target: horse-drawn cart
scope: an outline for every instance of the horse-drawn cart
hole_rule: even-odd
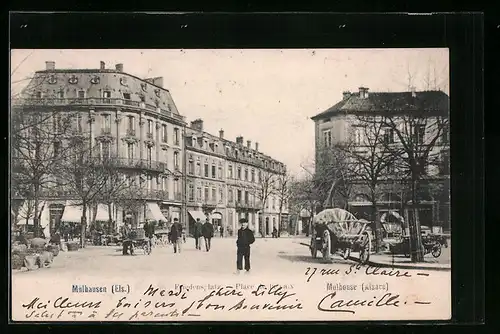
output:
[[[359,262],[363,264],[369,261],[372,243],[371,233],[367,228],[370,222],[362,219],[358,219],[351,213],[345,210],[338,208],[324,210],[316,215],[313,219],[313,228],[310,245],[309,247],[313,258],[316,258],[318,250],[322,253],[323,259],[328,260],[332,255],[339,253],[345,260],[350,257],[351,252],[359,252]]]

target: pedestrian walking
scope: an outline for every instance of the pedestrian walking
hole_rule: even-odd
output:
[[[172,224],[171,231],[171,239],[173,246],[174,249],[174,253],[177,253],[177,249],[181,254],[182,233],[182,227],[180,223],[179,222],[178,218],[174,218],[174,223]]]
[[[128,223],[122,227],[122,241],[123,245],[122,254],[125,255],[129,255],[127,254],[133,255],[133,245],[131,239],[130,239],[132,231],[131,225],[132,224]]]
[[[221,225],[220,230],[220,237],[222,238],[224,233],[224,229]]]
[[[206,250],[207,252],[210,251],[211,245],[211,239],[214,235],[214,230],[213,226],[210,222],[208,218],[207,219],[205,223],[204,223],[202,228],[202,232],[204,239]]]
[[[237,273],[239,274],[242,269],[243,271],[243,258],[245,263],[244,267],[247,273],[249,272],[251,267],[250,264],[250,245],[254,243],[255,239],[253,231],[248,228],[248,220],[244,218],[240,219],[241,228],[238,231],[238,236],[236,244],[237,244]]]
[[[145,236],[148,240],[150,249],[152,249],[153,246],[152,239],[154,237],[155,229],[154,223],[149,221],[147,219],[143,227],[145,234]]]
[[[195,239],[195,243],[196,249],[201,250],[200,238],[202,237],[202,233],[203,225],[201,222],[200,218],[197,218],[197,220],[194,226],[194,230],[193,235]]]

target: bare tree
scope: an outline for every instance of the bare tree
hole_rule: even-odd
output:
[[[293,179],[288,172],[283,173],[277,176],[276,189],[277,199],[278,197],[279,214],[278,218],[279,224],[279,231],[283,228],[282,224],[282,220],[283,210],[286,207],[291,195],[289,187]]]
[[[276,174],[264,169],[260,169],[258,173],[258,182],[250,188],[250,192],[252,192],[255,198],[260,202],[261,206],[261,211],[263,219],[265,219],[265,214],[266,204],[270,197],[276,194],[277,184],[277,179]],[[263,231],[263,225],[259,226],[259,231]],[[264,222],[260,222],[261,224]]]
[[[432,177],[429,173],[429,168],[438,164],[441,159],[441,152],[436,149],[440,139],[448,128],[448,115],[437,105],[426,107],[426,110],[419,109],[409,113],[396,113],[394,106],[387,106],[387,115],[381,119],[382,125],[392,130],[397,139],[396,143],[384,143],[386,152],[392,155],[397,169],[403,175],[403,179],[408,183],[412,209],[413,219],[409,219],[410,237],[412,253],[411,258],[414,263],[423,261],[422,245],[418,205],[420,199],[419,192],[422,187],[422,181]]]
[[[78,199],[78,205],[82,205],[81,230],[80,242],[82,247],[85,247],[85,241],[87,222],[87,209],[98,199],[106,185],[108,178],[105,165],[102,160],[96,157],[96,147],[90,147],[89,139],[79,138],[73,138],[73,149],[68,159],[59,166],[59,175],[62,175],[64,182],[63,187],[70,193]]]
[[[380,196],[387,191],[387,181],[394,176],[394,168],[395,156],[384,148],[394,143],[394,134],[392,129],[385,126],[382,122],[372,115],[356,115],[348,145],[339,145],[338,149],[343,150],[349,158],[349,177],[351,182],[366,189],[363,193],[371,204],[372,214],[372,229],[375,234],[376,243],[374,243],[378,252],[381,242],[381,229],[379,220],[378,203]]]
[[[72,147],[65,142],[65,138],[70,137],[73,130],[71,122],[73,116],[69,113],[52,113],[43,108],[17,108],[12,114],[11,120],[12,126],[15,131],[11,132],[11,141],[12,163],[11,167],[12,177],[12,196],[22,198],[28,201],[33,201],[33,217],[35,233],[38,237],[40,232],[39,225],[39,201],[43,195],[55,195],[54,190],[59,182],[56,169],[59,163],[67,158]]]

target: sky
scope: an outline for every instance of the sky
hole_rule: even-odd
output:
[[[310,118],[340,101],[344,90],[357,91],[359,86],[368,87],[371,92],[387,92],[408,91],[408,86],[414,86],[417,90],[436,89],[449,93],[449,49],[228,49],[111,50],[11,50],[11,87],[13,95],[26,86],[35,71],[45,69],[45,61],[55,61],[57,69],[99,68],[100,61],[104,61],[107,68],[114,69],[116,63],[123,63],[125,72],[142,78],[163,76],[165,88],[169,90],[180,113],[187,117],[188,122],[201,117],[204,121],[205,131],[217,135],[220,129],[224,129],[226,139],[235,140],[237,136],[243,136],[245,141],[259,142],[259,150],[286,164],[292,175],[301,176],[314,164],[314,123]]]

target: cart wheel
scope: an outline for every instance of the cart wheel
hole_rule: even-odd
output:
[[[330,232],[327,230],[326,229],[323,233],[322,246],[322,252],[323,258],[324,260],[328,260],[330,259],[331,251],[331,241]]]
[[[434,258],[438,258],[441,254],[441,244],[439,243],[435,243],[432,249],[432,252],[431,252]]]
[[[343,255],[342,255],[345,260],[347,260],[350,256],[351,250],[350,248],[346,248],[344,251]]]
[[[369,260],[371,249],[371,237],[369,233],[364,231],[361,237],[361,242],[360,246],[359,259],[360,263],[363,264],[367,263]]]

